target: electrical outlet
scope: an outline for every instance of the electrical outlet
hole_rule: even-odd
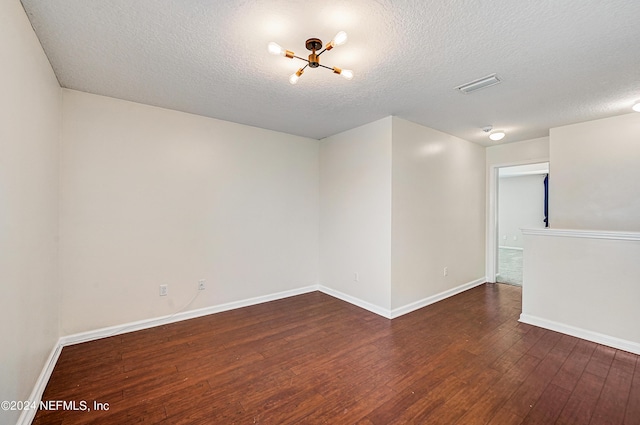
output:
[[[206,280],[204,279],[200,279],[198,282],[198,289],[201,290],[205,290],[205,286]]]
[[[162,296],[167,296],[168,294],[168,285],[164,284],[159,286],[159,295]]]
[[[354,273],[354,280],[355,282],[359,282],[359,273]]]
[[[448,276],[448,267],[444,267],[443,272],[443,276],[446,276],[444,277]]]

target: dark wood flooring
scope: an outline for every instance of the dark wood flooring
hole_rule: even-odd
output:
[[[640,356],[517,322],[521,304],[521,288],[511,286],[486,284],[391,321],[321,293],[317,292],[64,348],[44,394],[44,400],[85,401],[92,410],[94,401],[110,405],[108,411],[39,411],[33,424],[369,424],[382,425],[412,423],[419,424],[640,424]]]

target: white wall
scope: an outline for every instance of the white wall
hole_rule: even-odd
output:
[[[549,160],[549,136],[525,141],[498,145],[486,148],[486,155],[487,167],[494,165],[509,165],[525,163],[540,162],[545,162]]]
[[[640,285],[638,279],[640,275],[640,233],[617,235],[610,232],[598,233],[554,229],[550,230],[525,231],[523,303],[521,321],[537,325],[640,354],[640,310],[637,305],[640,298]]]
[[[619,116],[551,129],[551,156],[552,183],[550,187],[550,214],[553,227],[577,229],[640,231],[640,157],[640,113],[632,113]]]
[[[391,116],[377,121],[321,140],[320,156],[320,283],[326,287],[386,310],[390,309],[391,259]],[[358,273],[358,282],[354,281],[354,273]]]
[[[532,231],[532,235],[525,234],[523,299],[523,321],[635,352],[640,354],[640,337],[638,301],[640,297],[639,275],[640,233],[616,234],[610,231],[638,232],[640,225],[640,114],[629,114],[620,116],[550,129],[550,165],[551,175],[549,208],[552,230]]]
[[[544,174],[520,176],[501,177],[499,181],[498,210],[498,242],[499,246],[523,248],[521,228],[544,228]]]
[[[392,309],[399,308],[480,278],[484,277],[485,215],[485,149],[480,146],[438,131],[394,117],[393,122],[393,166],[392,271]],[[448,267],[448,277],[443,275],[443,267]]]
[[[3,87],[0,99],[0,217],[0,284],[3,292],[0,298],[0,340],[2,344],[0,363],[0,400],[23,400],[27,399],[58,337],[58,310],[59,292],[57,236],[58,232],[58,152],[60,117],[60,88],[19,1],[8,0],[0,2],[0,73]],[[0,412],[0,423],[15,423],[20,412]]]
[[[178,312],[195,295],[198,279],[207,279],[207,287],[187,309],[203,308],[317,284],[318,271],[318,141],[256,128],[64,89],[61,166],[61,274],[63,283],[61,328],[64,335]],[[159,284],[169,284],[169,297],[159,297]]]

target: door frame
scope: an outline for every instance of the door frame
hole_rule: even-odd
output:
[[[549,175],[551,172],[551,164],[549,158],[538,158],[525,160],[494,164],[489,165],[487,175],[488,197],[487,227],[486,236],[486,265],[485,269],[487,282],[492,283],[496,283],[496,276],[498,269],[498,199],[499,169],[505,167],[543,163],[549,163]]]

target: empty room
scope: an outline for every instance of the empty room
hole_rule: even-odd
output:
[[[0,339],[0,424],[572,424],[640,424],[640,51],[640,1],[533,1],[251,0],[246,1],[2,0],[0,7],[0,247]]]

